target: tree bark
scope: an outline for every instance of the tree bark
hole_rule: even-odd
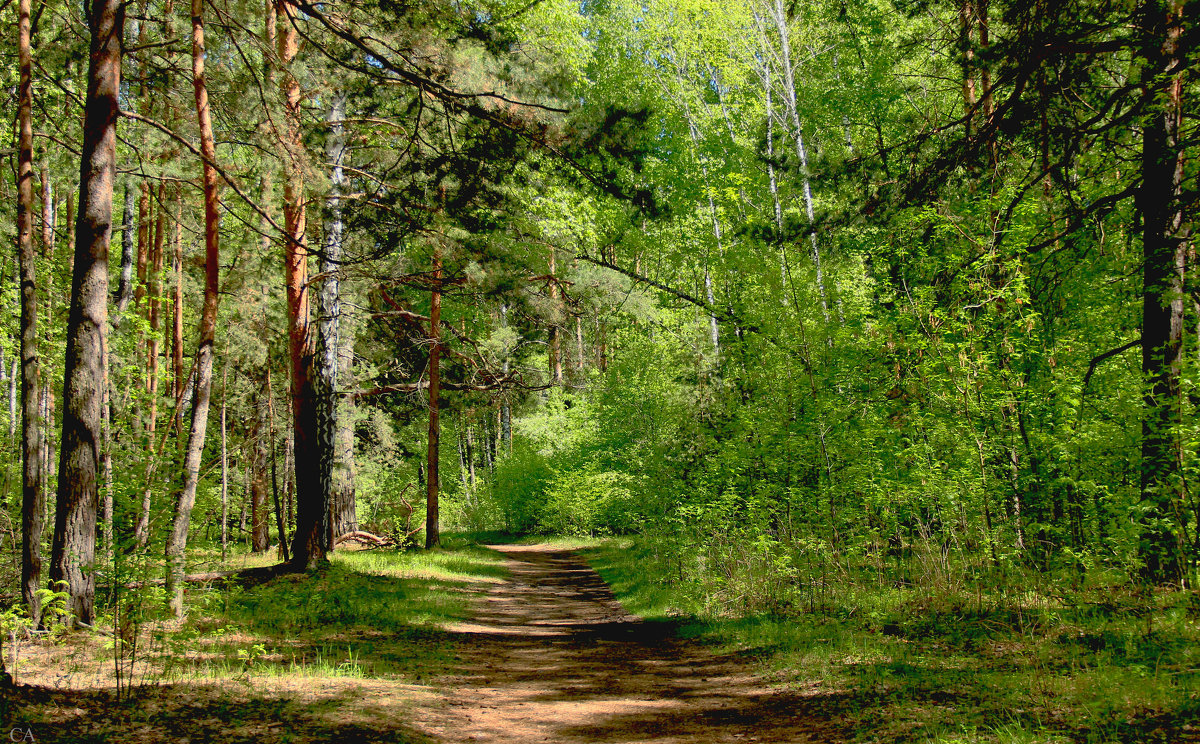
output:
[[[353,425],[354,399],[350,396],[338,396],[342,399],[338,403],[341,409],[338,417],[334,482],[333,509],[335,535],[341,535],[358,530],[356,495],[356,475],[354,455],[354,429]],[[339,324],[339,378],[343,388],[352,383],[354,353],[353,326],[347,323],[347,318],[343,317]]]
[[[340,303],[340,279],[343,225],[340,199],[344,180],[342,165],[346,150],[343,129],[346,101],[345,93],[334,90],[328,116],[329,132],[326,143],[326,154],[331,166],[331,184],[326,203],[326,234],[324,248],[320,261],[320,273],[324,277],[318,293],[317,346],[313,376],[314,388],[317,393],[315,443],[318,464],[318,485],[330,510],[335,510],[337,501],[337,441],[339,426],[338,386]],[[331,550],[339,534],[336,516],[331,513],[323,519],[328,532],[324,539]]]
[[[134,220],[133,216],[135,207],[134,191],[128,181],[124,188],[124,204],[122,246],[122,254],[118,287],[115,297],[117,316],[114,320],[114,328],[120,324],[123,315],[133,297],[133,276],[135,259]]]
[[[136,269],[137,281],[134,293],[134,299],[135,307],[140,304],[146,293],[147,269],[150,254],[152,250],[150,241],[151,209],[149,184],[143,181],[140,187],[140,194],[138,202],[137,243]]]
[[[317,427],[316,396],[311,375],[316,341],[310,331],[310,303],[303,172],[304,153],[301,129],[301,91],[298,81],[289,69],[298,52],[297,34],[293,23],[296,7],[285,0],[276,0],[276,13],[285,20],[277,34],[277,53],[283,74],[280,79],[286,124],[283,145],[286,167],[284,187],[285,275],[289,325],[289,352],[292,376],[291,380],[296,504],[296,531],[293,538],[292,563],[297,570],[307,570],[325,562],[328,549],[328,494],[320,485],[318,451],[316,447]]]
[[[430,326],[429,391],[429,415],[427,449],[427,503],[425,548],[430,549],[440,544],[439,509],[439,457],[440,435],[439,409],[440,375],[440,354],[441,290],[442,266],[440,248],[435,245],[433,261],[433,287],[431,297]]]
[[[1148,507],[1143,524],[1141,547],[1145,578],[1156,583],[1176,583],[1183,578],[1184,550],[1179,537],[1171,527],[1183,498],[1182,447],[1179,428],[1182,409],[1181,380],[1184,310],[1184,276],[1189,226],[1182,204],[1185,150],[1181,137],[1183,106],[1183,0],[1150,0],[1144,8],[1152,39],[1161,39],[1161,47],[1149,55],[1147,90],[1153,98],[1152,116],[1143,131],[1142,182],[1137,204],[1143,216],[1143,301],[1142,368],[1149,386],[1144,399],[1141,486],[1143,504]]]
[[[159,362],[161,314],[161,280],[163,260],[163,244],[165,187],[160,185],[157,202],[156,217],[153,223],[153,235],[149,237],[149,265],[146,285],[149,296],[147,311],[150,330],[147,346],[147,392],[150,403],[145,428],[147,435],[147,450],[153,453],[157,422],[159,387]],[[135,543],[140,548],[148,544],[153,490],[149,480],[152,470],[148,468],[146,485],[142,495],[142,503],[135,531]]]
[[[795,149],[800,162],[804,203],[809,226],[809,238],[811,254],[814,263],[816,286],[824,319],[828,323],[830,319],[828,303],[824,283],[820,252],[816,232],[815,212],[808,161],[808,156],[798,109],[795,81],[795,73],[792,61],[788,15],[782,0],[773,0],[771,9],[773,20],[780,38],[782,78],[785,107],[792,124]]]
[[[227,559],[228,555],[228,461],[227,438],[227,379],[228,365],[226,364],[223,369],[221,415],[220,414],[221,438],[220,466],[221,470],[221,515],[220,534],[223,564]]]
[[[265,376],[265,389],[267,416],[270,441],[270,454],[271,482],[279,541],[279,555],[284,562],[288,562],[290,558],[287,536],[286,517],[281,500],[281,496],[278,482],[276,462],[277,453],[272,380],[271,371],[268,365]]]
[[[219,199],[218,174],[213,164],[216,158],[205,73],[205,40],[203,14],[204,0],[191,0],[193,88],[200,134],[200,148],[203,159],[203,181],[205,224],[205,292],[199,327],[199,338],[196,359],[196,380],[193,391],[192,421],[184,458],[184,485],[176,504],[173,526],[166,545],[166,558],[168,563],[167,595],[171,610],[177,617],[183,614],[183,584],[186,543],[200,475],[200,465],[206,437],[214,360],[215,330],[219,298]],[[182,324],[177,316],[176,329]]]
[[[556,253],[552,247],[549,253],[549,270],[550,278],[548,290],[550,301],[550,313],[548,333],[548,349],[551,375],[553,384],[561,386],[563,382],[563,373],[561,339],[561,291],[557,282],[556,271]]]
[[[91,38],[80,174],[80,191],[64,369],[63,418],[55,526],[49,580],[66,582],[67,608],[78,622],[92,624],[95,580],[89,569],[94,560],[97,515],[100,426],[103,379],[102,358],[107,319],[109,245],[111,237],[113,183],[115,172],[116,124],[119,108],[124,6],[119,0],[93,0],[87,17]]]
[[[267,443],[264,437],[269,426],[268,417],[268,401],[260,394],[256,402],[254,429],[252,433],[252,449],[250,470],[251,542],[252,553],[264,553],[269,547],[269,508],[267,488]]]
[[[44,502],[42,467],[44,457],[39,403],[41,380],[37,333],[38,307],[33,238],[33,188],[32,73],[30,0],[18,0],[18,62],[19,66],[18,113],[17,223],[21,313],[20,337],[22,436],[21,450],[22,466],[22,598],[34,625],[40,621],[40,602],[37,595],[41,580],[41,548]],[[15,417],[15,407],[10,404],[10,434]]]

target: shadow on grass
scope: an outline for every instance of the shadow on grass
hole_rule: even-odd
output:
[[[895,595],[852,598],[817,613],[735,617],[701,620],[691,611],[683,585],[663,575],[671,570],[644,542],[618,541],[581,551],[627,608],[646,617],[678,617],[677,636],[720,648],[774,670],[775,678],[808,691],[793,707],[840,721],[853,740],[897,742],[964,741],[1131,742],[1200,742],[1200,656],[1193,627],[1168,614],[1152,634],[1141,617],[1127,613],[1021,608],[966,608],[950,602],[919,607]],[[770,700],[748,700],[732,709],[770,715]],[[635,717],[611,723],[614,731],[652,723]],[[595,729],[593,739],[605,741],[604,732]]]
[[[164,637],[166,679],[228,674],[252,666],[256,673],[285,676],[289,674],[394,678],[425,681],[454,662],[461,637],[442,630],[442,626],[467,619],[472,614],[467,601],[478,582],[506,577],[508,571],[490,550],[465,547],[457,550],[410,553],[350,553],[319,569],[302,574],[287,574],[254,586],[229,585],[199,600],[186,632]]]
[[[313,689],[301,694],[290,692],[286,697],[252,691],[231,690],[229,685],[187,685],[160,686],[141,689],[132,700],[117,701],[111,691],[61,691],[30,687],[0,692],[0,720],[5,733],[20,728],[27,741],[72,743],[87,742],[222,742],[227,744],[288,742],[296,744],[323,742],[402,742],[408,744],[427,744],[433,740],[401,722],[403,718],[393,710],[364,703],[367,697],[360,688],[345,686],[335,690]]]

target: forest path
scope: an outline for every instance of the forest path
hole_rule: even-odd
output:
[[[472,621],[447,628],[462,637],[459,668],[446,678],[443,705],[416,711],[414,725],[438,741],[527,744],[535,742],[594,743],[651,742],[661,744],[728,742],[831,742],[846,736],[822,711],[820,697],[776,690],[754,674],[750,662],[735,654],[721,653],[698,642],[677,638],[668,624],[645,622],[626,613],[597,574],[574,552],[539,545],[525,546],[489,546],[505,555],[512,577],[479,593]]]

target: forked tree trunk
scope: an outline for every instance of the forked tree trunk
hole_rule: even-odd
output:
[[[91,38],[80,175],[80,192],[64,370],[63,417],[55,525],[50,572],[50,582],[66,581],[67,608],[78,622],[92,624],[95,578],[91,571],[95,550],[103,371],[102,364],[104,337],[107,331],[108,271],[117,122],[119,103],[124,6],[119,0],[94,0],[89,9],[88,22]]]
[[[22,598],[34,625],[40,621],[40,602],[37,594],[41,581],[41,546],[44,499],[42,468],[44,457],[39,402],[41,386],[37,334],[38,315],[33,234],[33,196],[32,73],[30,0],[18,0],[18,57],[19,65],[18,118],[17,221],[21,314],[20,338],[22,435],[21,451],[22,465]],[[10,434],[16,417],[10,396]],[[15,367],[12,382],[16,382]]]
[[[219,295],[219,195],[214,144],[205,74],[205,43],[202,0],[191,0],[193,88],[200,134],[200,148],[203,159],[203,181],[205,224],[205,290],[203,307],[200,320],[191,426],[184,458],[184,485],[176,504],[173,526],[166,545],[166,558],[168,563],[167,596],[170,607],[176,616],[182,615],[184,560],[191,514],[195,501],[207,428],[214,358],[215,332]]]

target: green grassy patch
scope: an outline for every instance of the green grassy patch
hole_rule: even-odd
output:
[[[829,695],[831,715],[843,717],[861,741],[966,743],[971,742],[1200,742],[1200,624],[1185,599],[1155,601],[1136,612],[1118,603],[1080,600],[1071,604],[1045,597],[988,598],[983,595],[934,597],[890,586],[848,584],[813,612],[798,608],[773,614],[751,614],[712,600],[704,585],[687,581],[687,567],[675,566],[646,541],[610,540],[582,552],[628,610],[648,619],[676,621],[680,634],[755,658],[772,679],[815,695]]]

